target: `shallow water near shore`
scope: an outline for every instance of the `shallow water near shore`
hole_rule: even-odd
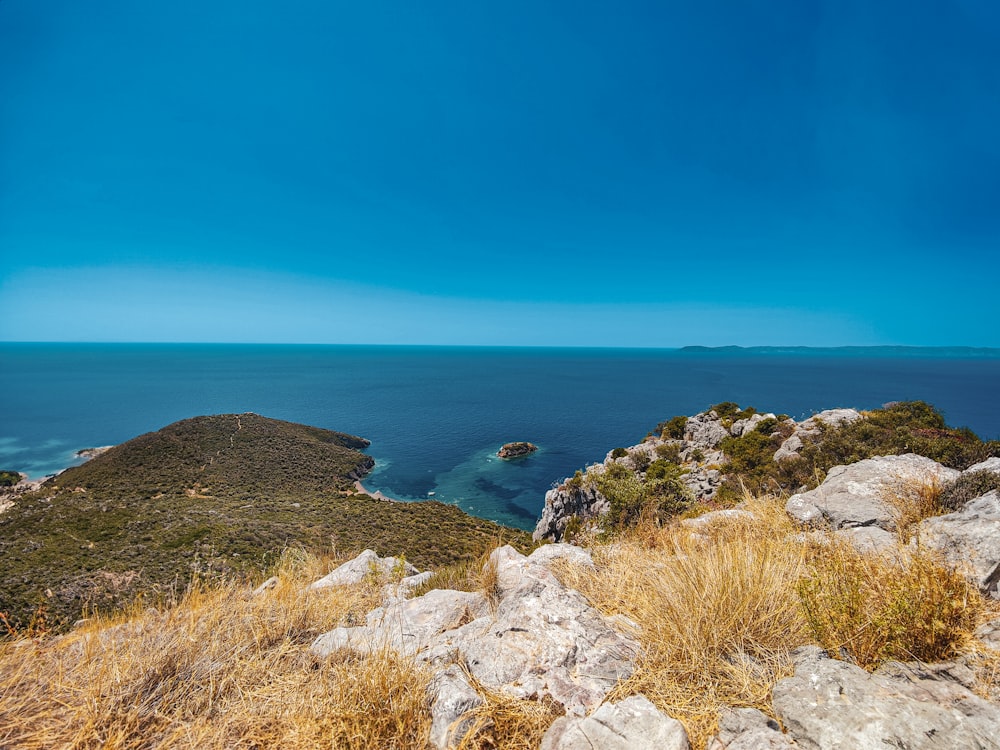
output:
[[[73,453],[82,448],[115,444],[193,415],[249,411],[368,437],[376,466],[364,486],[402,500],[436,500],[457,504],[469,513],[523,528],[532,528],[541,510],[546,490],[579,468],[602,459],[609,449],[638,442],[660,421],[678,414],[693,414],[723,400],[801,418],[823,409],[841,406],[872,408],[893,400],[925,399],[943,411],[950,425],[970,427],[983,438],[1000,438],[1000,350],[621,350],[326,346],[1,344],[0,349],[0,467],[42,476],[81,461]],[[538,453],[506,462],[495,455],[502,443],[523,440],[537,444]]]

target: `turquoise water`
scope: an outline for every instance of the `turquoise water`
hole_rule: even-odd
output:
[[[657,422],[677,414],[692,414],[724,399],[798,417],[836,406],[871,408],[892,400],[924,399],[941,408],[950,424],[969,426],[984,438],[1000,438],[1000,350],[622,350],[295,346],[2,344],[0,354],[0,466],[42,477],[76,462],[72,454],[80,448],[118,443],[177,420],[201,414],[251,411],[267,416],[358,434],[370,439],[376,469],[365,482],[369,489],[407,500],[433,499],[455,503],[470,513],[524,528],[532,527],[543,505],[545,491],[558,480],[603,457],[609,449],[638,442]],[[541,446],[537,454],[508,463],[493,455],[503,442],[525,439]]]

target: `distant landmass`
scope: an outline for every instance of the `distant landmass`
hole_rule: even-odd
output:
[[[132,439],[48,480],[39,490],[21,496],[0,517],[0,610],[16,625],[43,611],[56,627],[70,622],[89,609],[112,609],[131,602],[139,593],[155,597],[183,591],[193,577],[259,575],[290,545],[318,552],[356,552],[370,546],[383,554],[402,555],[424,569],[476,558],[502,537],[523,547],[530,542],[527,534],[467,515],[455,506],[434,502],[410,503],[386,502],[356,491],[353,483],[373,468],[373,459],[360,451],[370,444],[360,437],[247,413],[196,417]]]
[[[883,356],[927,356],[1000,357],[1000,348],[954,346],[946,347],[882,346],[851,346],[829,347],[787,346],[758,346],[746,347],[733,345],[716,347],[698,346],[683,346],[677,351],[692,353],[740,353],[768,355],[793,354],[829,354]]]

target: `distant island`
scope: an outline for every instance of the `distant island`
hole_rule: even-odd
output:
[[[788,346],[755,346],[747,347],[734,345],[713,347],[692,345],[682,347],[677,350],[682,353],[736,353],[769,355],[792,354],[815,354],[887,356],[923,356],[1000,357],[1000,348],[952,346],[944,347],[890,346],[850,346],[828,347]]]

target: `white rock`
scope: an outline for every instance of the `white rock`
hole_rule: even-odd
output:
[[[601,706],[590,716],[583,718],[562,717],[556,720],[545,734],[540,745],[541,750],[652,750],[688,750],[689,742],[682,724],[658,710],[646,697],[640,695],[630,697],[618,703],[608,703]]]
[[[402,572],[404,576],[411,576],[420,573],[414,566],[399,558],[393,557],[380,558],[373,550],[367,549],[355,558],[343,564],[327,575],[311,584],[309,589],[320,589],[332,586],[358,584],[374,574],[386,578],[393,576],[397,571]]]

